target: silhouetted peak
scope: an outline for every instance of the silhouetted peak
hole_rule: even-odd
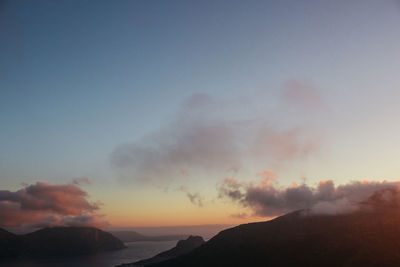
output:
[[[201,236],[190,236],[185,240],[179,240],[176,246],[177,248],[192,247],[197,247],[206,242],[204,240]]]

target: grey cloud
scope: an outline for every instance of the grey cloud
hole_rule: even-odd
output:
[[[269,123],[270,117],[267,113],[263,117],[256,112],[258,117],[256,118],[246,112],[240,113],[242,101],[234,101],[220,100],[204,94],[192,96],[185,101],[178,112],[173,118],[157,131],[149,134],[138,141],[119,145],[110,155],[110,161],[113,167],[127,180],[147,182],[158,184],[181,178],[180,170],[205,172],[209,178],[213,172],[225,173],[233,170],[237,172],[242,166],[248,162],[260,161],[273,164],[287,164],[293,161],[301,160],[313,154],[321,145],[320,138],[316,136],[313,130],[306,127],[280,127]],[[244,107],[244,109],[251,109],[251,107]]]
[[[201,196],[200,197],[199,193],[187,193],[187,197],[189,198],[190,202],[194,204],[195,205],[202,207],[203,205],[203,200]]]
[[[203,197],[198,193],[190,192],[185,186],[181,186],[177,189],[180,191],[184,192],[192,204],[193,204],[197,206],[202,207],[204,203]]]
[[[302,209],[309,209],[311,213],[326,214],[334,214],[352,212],[366,207],[377,206],[378,201],[388,203],[389,200],[396,203],[400,203],[400,198],[398,193],[400,182],[353,182],[346,184],[337,186],[331,181],[321,181],[316,187],[312,187],[305,184],[292,186],[285,188],[280,188],[271,183],[261,182],[260,184],[248,183],[240,183],[232,178],[228,179],[219,188],[220,195],[228,198],[239,203],[245,207],[252,209],[256,215],[269,217],[283,214],[292,211]],[[397,194],[388,194],[388,192],[394,192]]]

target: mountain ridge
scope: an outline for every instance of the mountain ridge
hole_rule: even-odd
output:
[[[200,247],[187,254],[150,266],[162,267],[201,266],[327,266],[331,267],[344,266],[400,266],[400,212],[384,210],[364,211],[335,215],[326,215],[314,214],[308,210],[300,210],[279,217],[269,221],[244,224],[222,231]]]
[[[123,242],[109,233],[93,227],[48,227],[23,235],[16,235],[0,228],[0,254],[1,258],[40,258],[57,257],[81,255],[125,248]]]

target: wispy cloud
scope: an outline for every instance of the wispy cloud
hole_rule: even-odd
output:
[[[89,185],[91,184],[89,179],[86,177],[80,177],[73,179],[72,184],[79,185],[77,186],[84,185]]]
[[[197,206],[202,207],[204,203],[204,199],[203,198],[200,194],[201,193],[195,192],[190,192],[185,186],[181,186],[177,189],[180,191],[184,192],[192,204],[196,205]]]
[[[193,169],[214,170],[226,170],[240,164],[240,155],[238,145],[235,141],[232,125],[219,119],[210,119],[198,113],[204,106],[199,107],[198,105],[209,105],[203,100],[197,100],[197,98],[203,99],[205,96],[194,96],[185,103],[176,118],[157,132],[153,133],[146,137],[142,141],[129,144],[124,144],[117,147],[111,155],[111,161],[114,167],[121,171],[128,174],[131,178],[137,181],[157,181],[181,177],[181,170],[189,171]],[[195,106],[188,105],[193,102]]]
[[[248,102],[230,98],[222,99],[203,94],[197,94],[186,99],[175,116],[157,131],[150,133],[138,141],[119,145],[110,155],[111,164],[126,180],[151,183],[157,185],[184,178],[182,170],[186,173],[205,173],[207,177],[219,177],[223,173],[233,170],[237,172],[247,163],[261,162],[265,165],[283,165],[307,158],[320,149],[321,143],[321,138],[314,130],[306,126],[291,125],[284,124],[280,125],[277,121],[272,122],[272,114],[260,114],[256,108],[251,112],[244,111],[253,108]],[[288,85],[290,90],[284,98],[290,101],[305,94],[300,101],[306,105],[309,98],[316,98],[317,92],[314,88],[311,94],[307,86],[298,82],[293,85]],[[314,105],[316,100],[309,100]]]
[[[295,80],[289,80],[284,85],[284,90],[282,94],[282,100],[288,104],[307,111],[311,111],[317,109],[323,108],[323,100],[318,91],[316,87],[310,83],[302,82]]]
[[[239,213],[236,213],[231,215],[232,218],[239,219],[248,219],[249,217],[249,215],[247,213],[243,212]]]

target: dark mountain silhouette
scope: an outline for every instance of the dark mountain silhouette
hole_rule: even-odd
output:
[[[46,228],[24,235],[15,235],[3,230],[0,231],[0,255],[4,258],[41,258],[80,255],[94,253],[111,250],[121,249],[125,247],[122,241],[110,234],[99,229],[88,227],[54,227],[50,228]]]
[[[186,254],[201,246],[205,242],[203,238],[199,236],[191,236],[184,240],[179,240],[177,244],[174,248],[158,254],[154,257],[129,264],[124,264],[118,266],[120,267],[140,267],[147,266],[174,258],[178,257],[178,256]]]
[[[21,239],[16,235],[5,230],[0,228],[0,258],[12,257],[16,257],[19,253],[21,245]]]
[[[341,266],[400,266],[400,209],[389,209],[394,205],[386,205],[381,209],[377,209],[373,206],[378,202],[372,198],[364,204],[368,207],[354,213],[338,215],[320,215],[310,214],[310,211],[297,211],[266,222],[244,224],[221,232],[203,245],[189,253],[151,266],[163,267],[176,266],[308,266],[328,266],[332,267]]]
[[[128,242],[147,241],[169,241],[185,239],[189,237],[189,235],[169,235],[151,236],[143,235],[137,232],[133,231],[112,231],[111,233],[118,238],[124,242]]]

